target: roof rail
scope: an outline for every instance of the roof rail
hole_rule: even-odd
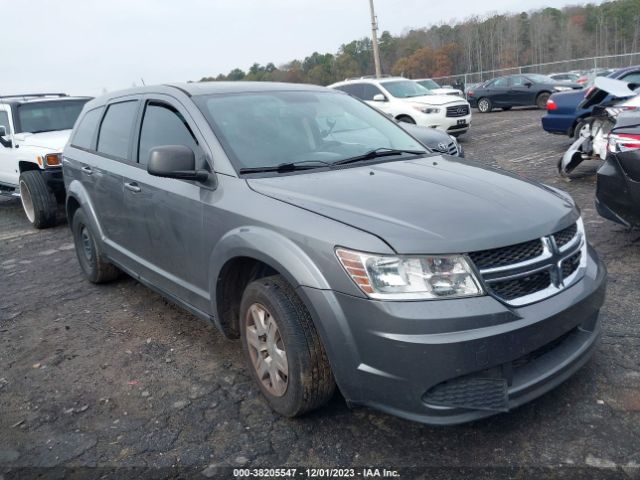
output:
[[[69,95],[65,93],[37,93],[33,94],[26,94],[4,95],[0,95],[0,99],[17,98],[36,98],[52,96],[55,97],[66,97]]]
[[[381,77],[376,77],[376,75],[368,75],[356,77],[349,77],[344,80],[346,81],[357,80],[368,79],[385,78],[389,78],[396,77],[393,75],[387,74],[383,74],[379,76]]]

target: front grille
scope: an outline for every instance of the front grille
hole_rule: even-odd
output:
[[[465,116],[469,114],[469,106],[465,104],[461,105],[450,106],[446,108],[446,116],[449,117],[460,117]]]
[[[500,267],[509,265],[532,259],[539,256],[543,253],[543,247],[540,239],[530,241],[505,247],[475,252],[471,252],[469,255],[478,269],[486,269]]]
[[[423,396],[423,400],[430,405],[494,411],[508,411],[507,381],[502,378],[485,378],[470,376],[465,376],[441,383],[432,388]]]
[[[576,271],[580,264],[581,256],[581,252],[579,251],[562,262],[562,272],[563,278],[567,278]]]
[[[523,369],[533,364],[542,358],[560,347],[571,339],[578,329],[575,328],[544,345],[509,362],[442,382],[429,389],[422,397],[423,401],[430,406],[496,411],[507,411],[509,407],[509,385],[517,383],[523,373]]]
[[[442,153],[454,156],[458,154],[458,148],[456,144],[456,142],[452,141],[447,144],[441,143],[443,144],[439,144],[436,146],[432,147],[432,150]]]
[[[492,283],[490,287],[496,295],[506,300],[511,300],[528,295],[534,294],[547,288],[551,285],[551,278],[549,270],[545,270],[524,277]]]
[[[574,224],[554,234],[553,235],[555,241],[557,246],[561,247],[567,244],[576,236],[577,232],[577,224]]]

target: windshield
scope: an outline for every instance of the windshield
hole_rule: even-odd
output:
[[[336,92],[290,91],[263,92],[220,95],[205,95],[193,98],[195,102],[206,117],[236,168],[274,167],[284,163],[305,162],[316,162],[320,165],[340,161],[381,148],[412,150],[426,150],[420,144],[392,121],[374,109],[348,95]]]
[[[424,79],[426,80],[421,80],[416,83],[418,83],[422,86],[428,89],[436,89],[441,88],[441,86],[433,80],[429,79]]]
[[[415,82],[410,80],[399,80],[397,81],[381,82],[381,84],[393,97],[400,98],[407,98],[419,96],[430,95],[431,93],[429,90]]]
[[[36,133],[72,129],[77,118],[88,99],[78,100],[39,102],[20,104],[17,111],[18,117],[17,133],[25,132]]]
[[[535,83],[556,83],[557,81],[545,75],[539,74],[527,74],[526,76]]]

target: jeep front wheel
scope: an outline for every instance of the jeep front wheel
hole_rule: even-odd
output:
[[[54,195],[49,189],[40,171],[32,170],[21,173],[19,180],[21,202],[28,220],[35,228],[40,229],[47,228],[55,225],[56,221],[57,203]]]
[[[248,285],[242,297],[240,323],[242,343],[251,375],[269,404],[276,412],[288,417],[297,416],[321,406],[331,398],[335,390],[335,384],[325,350],[308,311],[292,287],[279,275],[258,279]]]

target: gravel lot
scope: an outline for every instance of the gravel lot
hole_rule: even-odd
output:
[[[549,467],[565,466],[562,478],[640,478],[640,310],[637,291],[640,280],[640,235],[597,217],[593,204],[595,163],[582,169],[584,176],[567,183],[556,175],[556,162],[569,143],[568,138],[543,133],[538,110],[518,110],[482,115],[475,113],[471,132],[461,139],[469,156],[570,191],[582,209],[590,240],[604,259],[610,272],[607,302],[602,311],[604,337],[592,361],[561,387],[516,411],[458,427],[428,427],[362,408],[349,410],[338,394],[326,408],[297,420],[279,418],[264,403],[246,372],[239,342],[228,341],[212,327],[187,314],[128,277],[104,286],[94,286],[82,278],[66,222],[46,231],[31,230],[16,200],[0,200],[0,480],[41,474],[71,476],[71,470],[24,470],[19,467],[154,467],[143,472],[182,472],[186,477],[212,474],[219,467],[343,466],[407,468],[401,478],[422,478],[417,470],[431,466],[424,478],[448,478],[453,473],[436,467],[455,467],[459,475],[480,478],[550,475]],[[78,470],[83,478],[91,471],[107,478],[114,470]],[[115,471],[120,478],[136,470]]]

